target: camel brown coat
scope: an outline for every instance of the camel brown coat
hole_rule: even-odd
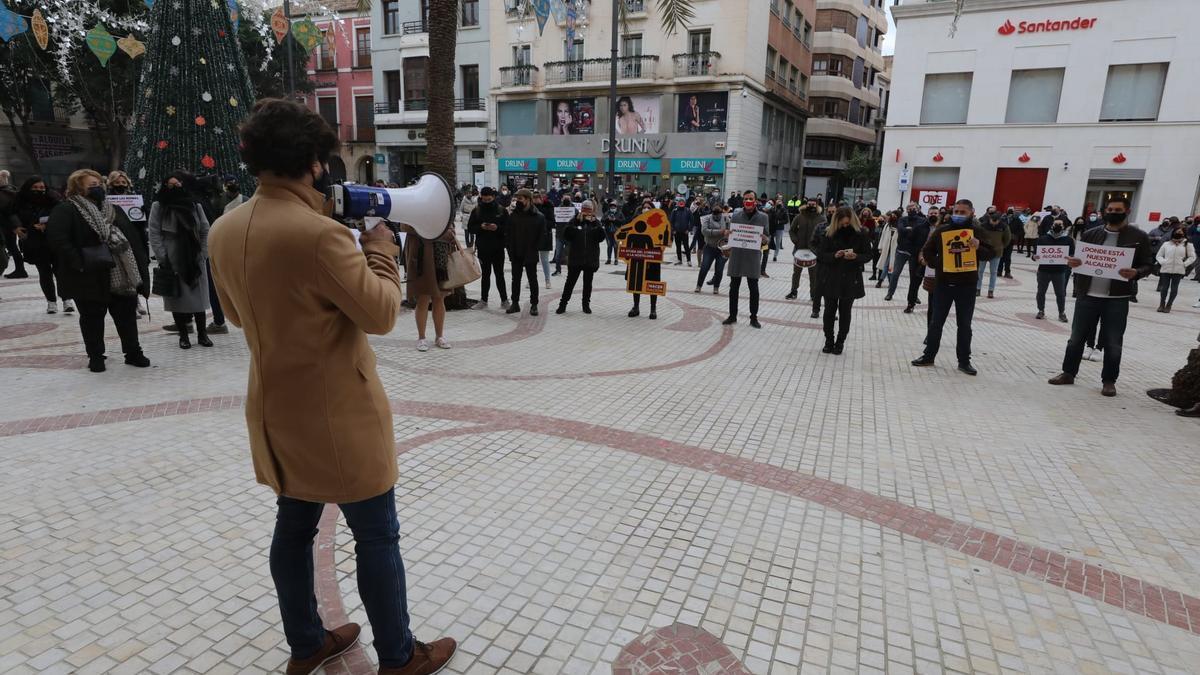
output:
[[[390,404],[376,371],[376,359],[365,335],[390,332],[400,309],[401,293],[395,257],[400,252],[392,242],[367,242],[360,253],[348,228],[321,214],[322,194],[300,182],[262,176],[256,194],[243,205],[218,219],[209,234],[210,264],[221,304],[231,323],[242,328],[251,355],[246,415],[256,479],[282,495],[312,502],[350,503],[378,496],[393,487],[398,478]]]

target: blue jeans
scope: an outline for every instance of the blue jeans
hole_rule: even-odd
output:
[[[539,258],[543,273],[544,281],[549,283],[550,275],[550,265],[549,260],[551,251],[539,251]]]
[[[924,356],[931,359],[935,358],[939,350],[944,325],[948,318],[951,308],[955,308],[957,328],[956,353],[960,365],[970,364],[972,333],[971,326],[975,304],[974,290],[967,285],[937,284],[930,296],[929,325]]]
[[[1077,375],[1086,343],[1094,334],[1099,323],[1100,329],[1098,344],[1103,343],[1103,354],[1102,383],[1115,383],[1119,377],[1124,333],[1126,328],[1129,306],[1129,298],[1100,298],[1085,296],[1076,299],[1071,331],[1062,366],[1063,372],[1073,376]]]
[[[398,545],[399,529],[393,489],[364,501],[338,505],[353,533],[356,545],[358,589],[374,634],[374,644],[381,667],[403,667],[411,658],[414,646],[408,611],[404,568]],[[318,611],[314,588],[313,542],[324,505],[282,496],[277,499],[278,511],[270,552],[270,570],[277,592],[286,637],[293,659],[309,658],[322,648],[326,631]]]
[[[989,293],[994,292],[996,284],[1000,261],[1000,257],[993,257],[981,264],[985,267],[990,267],[989,289]],[[982,289],[983,277],[983,268],[980,268],[978,276],[976,290],[979,291]]]
[[[712,246],[704,245],[700,268],[697,279],[697,288],[702,287],[709,271],[715,262],[716,266],[714,280],[714,288],[719,290],[721,280],[726,261],[725,257],[721,253],[719,249]]]

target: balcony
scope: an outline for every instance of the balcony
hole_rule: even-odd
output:
[[[873,127],[865,127],[847,120],[842,116],[826,116],[816,114],[807,121],[806,133],[808,137],[829,137],[850,140],[860,143],[873,144],[876,139],[876,133]]]
[[[715,77],[718,73],[720,54],[714,51],[677,54],[673,55],[674,69],[675,78],[692,77]]]
[[[383,125],[426,123],[428,113],[428,99],[407,98],[401,101],[379,102],[374,103],[375,125]],[[454,102],[454,122],[459,123],[487,121],[486,98],[456,98]]]
[[[603,82],[609,80],[611,72],[611,60],[608,58],[573,60],[545,63],[545,85],[557,85],[578,82]],[[617,70],[618,80],[654,79],[659,57],[654,55],[618,57]]]
[[[645,13],[645,0],[625,0],[626,9],[628,13]]]
[[[417,21],[413,21],[403,22],[401,25],[403,35],[410,35],[415,34],[428,33],[428,20],[419,20]]]
[[[354,144],[359,143],[375,143],[375,129],[373,125],[360,125],[356,130],[353,125],[345,124],[340,124],[335,127],[337,131],[339,139],[342,143]]]
[[[531,87],[535,84],[536,74],[539,70],[537,66],[529,64],[530,65],[521,65],[501,67],[499,70],[501,78],[501,88],[516,88]]]

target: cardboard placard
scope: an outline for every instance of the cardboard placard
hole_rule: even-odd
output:
[[[762,245],[762,229],[756,225],[750,224],[732,224],[730,227],[730,234],[728,239],[728,243],[731,248],[759,250]]]
[[[971,229],[960,229],[942,232],[942,272],[947,273],[959,273],[976,271],[978,267],[976,252],[969,244],[974,235]]]
[[[554,207],[555,223],[568,223],[577,215],[577,211],[574,206],[562,207]]]
[[[142,195],[115,195],[111,194],[106,196],[107,202],[122,209],[131,222],[141,222],[147,220],[147,215],[144,208],[144,199]]]
[[[1132,267],[1134,249],[1083,243],[1079,243],[1077,250],[1078,257],[1082,260],[1082,265],[1075,269],[1077,273],[1089,276],[1121,280],[1119,270]]]
[[[1063,245],[1045,245],[1043,246],[1038,246],[1036,254],[1038,258],[1038,265],[1066,265],[1069,252],[1069,246]]]
[[[619,245],[618,257],[627,262],[626,281],[626,289],[628,293],[666,296],[667,287],[661,278],[661,268],[664,249],[671,244],[671,237],[668,216],[663,210],[655,209],[641,214],[627,224],[621,226],[614,235]]]

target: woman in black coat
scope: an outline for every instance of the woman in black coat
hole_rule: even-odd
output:
[[[870,260],[871,244],[851,209],[846,207],[836,209],[831,222],[820,240],[817,255],[821,278],[821,290],[825,301],[824,330],[826,342],[822,351],[826,353],[841,354],[850,328],[852,307],[854,301],[865,296],[863,277],[863,267]],[[835,321],[839,323],[836,339],[833,330]]]
[[[561,315],[565,312],[576,283],[582,273],[583,285],[582,307],[585,314],[591,314],[590,303],[593,278],[599,267],[600,247],[606,236],[603,224],[595,216],[593,201],[587,200],[582,203],[580,213],[566,225],[563,231],[563,235],[567,248],[568,275],[556,313]]]
[[[92,170],[79,170],[69,176],[66,200],[53,207],[45,232],[54,255],[59,294],[78,303],[80,327],[92,372],[103,372],[105,368],[104,319],[110,313],[120,337],[126,364],[144,368],[151,364],[140,348],[137,325],[137,295],[148,297],[150,282],[147,253],[141,244],[140,233],[120,209],[106,203],[100,175]]]
[[[35,266],[39,275],[39,283],[47,303],[47,314],[56,314],[58,309],[54,270],[54,254],[50,248],[46,234],[47,225],[51,211],[61,200],[57,195],[49,191],[42,177],[34,176],[26,180],[21,187],[14,202],[13,210],[18,220],[22,235],[21,248],[25,261]],[[70,299],[63,299],[63,309],[64,313],[72,313],[75,309]]]
[[[535,192],[535,206],[543,215],[546,226],[538,245],[539,259],[542,268],[544,285],[547,290],[552,289],[550,266],[550,256],[554,249],[554,206],[545,195]]]

